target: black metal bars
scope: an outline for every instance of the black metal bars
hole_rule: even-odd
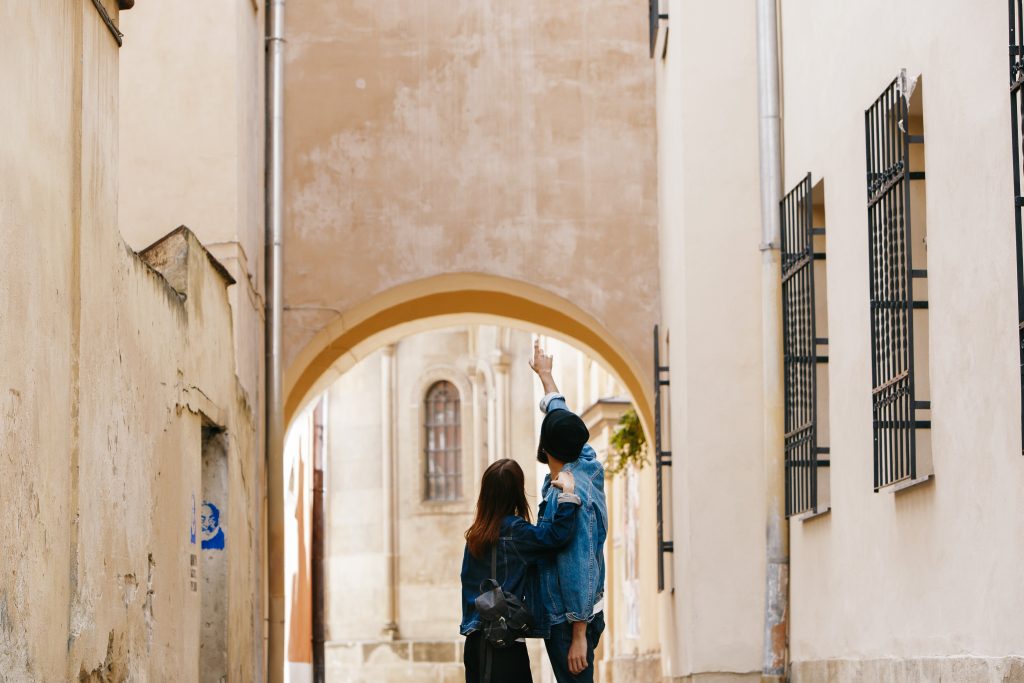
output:
[[[650,57],[653,58],[655,53],[659,23],[659,19],[668,19],[668,14],[663,14],[659,12],[659,4],[660,0],[649,0],[649,45]]]
[[[824,233],[824,227],[814,228],[811,173],[780,201],[781,223],[781,265],[783,333],[786,516],[818,511],[818,468],[830,464],[827,459],[818,459],[829,450],[820,446],[817,409],[818,393],[817,373],[819,363],[827,363],[828,357],[820,352],[829,342],[818,334],[815,288],[815,261],[824,259],[825,253],[815,253],[813,236]]]
[[[865,113],[867,202],[869,234],[869,261],[874,473],[874,490],[918,477],[916,429],[930,427],[930,422],[917,419],[917,410],[928,409],[928,404],[915,399],[914,309],[927,308],[927,302],[913,300],[913,280],[926,277],[926,270],[914,270],[911,210],[911,180],[924,180],[924,173],[910,170],[910,143],[923,143],[923,135],[910,135],[906,72],[892,82]]]
[[[669,367],[661,365],[659,326],[655,324],[653,336],[654,380],[654,425],[656,484],[656,522],[658,565],[658,592],[663,591],[665,585],[664,554],[674,551],[673,541],[665,541],[663,525],[663,467],[672,465],[671,451],[664,450],[661,427],[662,421],[662,388],[669,385]]]
[[[101,0],[92,0],[92,3],[99,14],[101,19],[109,30],[119,48],[123,45],[123,34],[110,16]],[[122,3],[118,5],[122,9],[130,9],[133,4]]]
[[[1021,188],[1022,165],[1021,134],[1022,122],[1021,118],[1024,114],[1024,47],[1024,13],[1023,0],[1008,0],[1009,10],[1009,74],[1014,196],[1015,231],[1017,275],[1018,327],[1022,397],[1024,397],[1024,249],[1022,231],[1022,207],[1024,203]],[[1021,428],[1024,435],[1024,400],[1022,400]]]

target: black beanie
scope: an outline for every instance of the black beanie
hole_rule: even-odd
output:
[[[571,411],[564,409],[556,409],[548,413],[542,422],[538,460],[546,464],[547,460],[541,449],[560,461],[567,463],[575,462],[579,457],[590,436],[589,431],[581,418]]]

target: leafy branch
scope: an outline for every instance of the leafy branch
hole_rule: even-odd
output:
[[[606,468],[607,475],[612,477],[622,473],[632,465],[641,470],[648,461],[646,454],[646,439],[636,410],[631,408],[623,414],[618,422],[616,431],[611,435],[608,461]]]

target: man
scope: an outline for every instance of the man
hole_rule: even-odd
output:
[[[216,505],[205,500],[201,508],[201,532],[202,536],[201,545],[201,549],[214,549],[223,550],[225,546],[225,541],[224,532],[219,523],[220,512]]]
[[[540,406],[545,414],[537,456],[539,461],[548,465],[549,474],[545,476],[538,518],[540,524],[550,523],[556,508],[555,500],[560,491],[549,483],[563,471],[571,472],[575,480],[576,493],[581,499],[575,536],[553,559],[540,566],[541,592],[551,626],[550,636],[545,643],[554,674],[559,683],[591,683],[594,679],[594,652],[604,628],[603,601],[605,574],[603,548],[607,531],[607,509],[604,492],[604,470],[593,449],[588,444],[589,432],[582,420],[568,409],[564,396],[559,393],[552,377],[552,357],[544,353],[536,341],[531,366],[541,380],[545,393]]]

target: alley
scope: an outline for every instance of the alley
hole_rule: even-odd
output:
[[[476,683],[473,671],[501,658],[495,677],[561,683],[572,669],[599,683],[1023,682],[1024,446],[1024,3],[620,0],[390,0],[49,0],[0,0],[0,417],[0,683],[113,682]]]

